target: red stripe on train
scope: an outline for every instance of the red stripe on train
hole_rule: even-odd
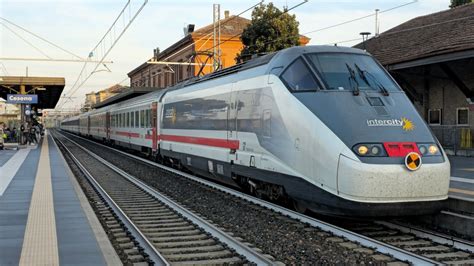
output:
[[[166,135],[158,135],[161,140],[177,142],[193,144],[210,146],[224,148],[235,149],[235,150],[239,149],[239,141],[237,140],[218,139],[214,138],[192,137],[188,136]]]
[[[140,134],[138,133],[124,132],[116,131],[115,134],[118,135],[124,136],[127,137],[139,138],[140,136]]]

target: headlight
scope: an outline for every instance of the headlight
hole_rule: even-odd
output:
[[[431,143],[418,143],[417,145],[420,152],[422,156],[432,156],[441,155],[440,150],[437,144]]]
[[[422,155],[425,155],[427,151],[427,150],[426,146],[422,145],[419,145],[419,150]]]
[[[387,156],[387,155],[384,148],[382,144],[372,144],[368,143],[366,144],[358,144],[353,147],[353,151],[358,155],[360,156],[371,157],[380,157]]]
[[[367,151],[368,153],[368,148],[366,146],[362,145],[357,149],[360,156],[361,155],[366,155]]]
[[[436,145],[430,145],[428,149],[428,150],[430,154],[435,155],[438,151],[438,149]]]

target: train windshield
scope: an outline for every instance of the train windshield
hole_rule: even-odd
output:
[[[308,58],[317,69],[323,80],[326,84],[327,89],[334,90],[373,90],[382,91],[386,90],[391,92],[400,90],[398,87],[393,81],[373,58],[367,55],[343,53],[315,53],[311,54],[308,54]]]

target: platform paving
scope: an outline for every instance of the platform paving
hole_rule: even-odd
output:
[[[24,234],[26,226],[33,188],[37,170],[40,154],[40,149],[30,151],[23,163],[14,176],[8,187],[0,198],[0,265],[18,265],[20,258],[23,242]]]
[[[50,136],[46,136],[38,149],[29,150],[23,161],[3,193],[0,197],[0,265],[119,265],[120,261],[111,246],[107,238],[75,180],[71,177],[71,173],[57,147]],[[12,161],[6,159],[4,165]],[[13,158],[16,153],[12,155],[4,155]]]
[[[0,150],[0,167],[2,167],[17,151],[18,150]]]
[[[450,189],[449,193],[450,197],[454,197],[459,199],[463,199],[469,201],[474,201],[474,157],[450,156],[449,158],[451,166],[451,176]]]

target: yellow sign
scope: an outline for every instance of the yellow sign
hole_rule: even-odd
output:
[[[401,119],[403,123],[402,126],[403,130],[407,131],[411,131],[414,130],[415,127],[412,121],[408,119],[403,117],[402,119]]]
[[[405,158],[405,164],[408,169],[412,171],[418,170],[421,167],[422,163],[421,157],[418,153],[414,152],[411,152],[407,154]]]

